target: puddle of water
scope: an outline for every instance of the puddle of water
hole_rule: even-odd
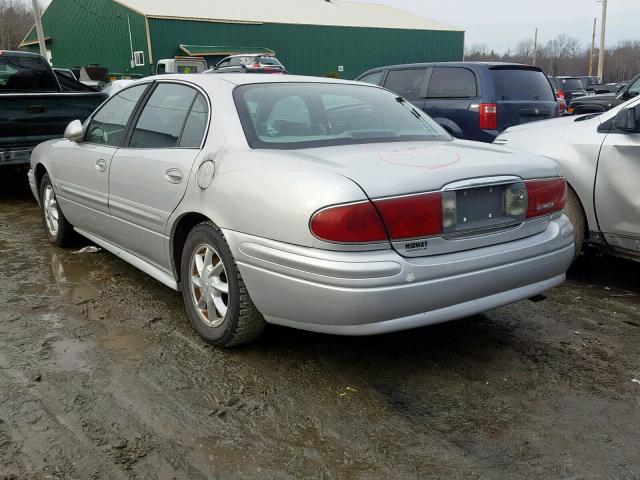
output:
[[[55,363],[58,371],[73,371],[90,369],[91,365],[87,357],[87,352],[89,345],[86,341],[81,342],[73,339],[63,339],[52,343],[52,349],[55,356]]]

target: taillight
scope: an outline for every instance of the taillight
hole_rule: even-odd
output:
[[[260,68],[261,66],[261,64],[260,63],[256,63],[252,66],[255,68]]]
[[[535,217],[552,214],[563,210],[566,204],[567,192],[567,186],[565,178],[555,178],[548,180],[534,180],[526,182],[528,197],[528,201],[527,218]]]
[[[346,243],[366,243],[387,241],[388,237],[381,219],[372,203],[367,201],[364,202],[329,207],[319,211],[312,216],[310,223],[310,229],[316,237],[327,242]]]
[[[497,104],[486,104],[482,103],[484,104],[480,104],[479,111],[479,128],[482,129],[493,130],[497,129]]]
[[[556,92],[557,99],[558,98],[565,99],[565,92],[561,90],[560,90]]]
[[[430,193],[373,201],[380,214],[392,240],[419,238],[438,234],[443,232],[443,219],[442,196],[440,192]]]

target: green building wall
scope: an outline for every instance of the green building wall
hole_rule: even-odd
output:
[[[82,67],[94,64],[108,68],[109,72],[116,72],[128,75],[149,75],[150,66],[131,68],[131,51],[129,39],[129,32],[126,15],[129,15],[133,51],[145,51],[145,63],[149,62],[145,21],[143,16],[111,0],[53,0],[44,13],[42,19],[44,36],[52,38],[47,43],[47,48],[51,50],[53,67],[66,68]],[[28,35],[25,41],[37,41],[35,28]],[[27,48],[32,51],[38,51],[37,43]]]
[[[323,76],[329,74],[338,74],[338,66],[344,66],[344,72],[339,73],[340,78],[352,79],[370,68],[393,64],[435,61],[459,61],[463,59],[464,31],[435,31],[367,28],[280,24],[245,24],[161,19],[149,18],[153,56],[155,60],[185,54],[179,48],[179,44],[196,45],[242,47],[264,47],[274,50],[278,57],[291,73],[296,74]]]
[[[330,74],[349,79],[354,78],[367,69],[392,64],[434,61],[458,61],[463,59],[464,31],[436,31],[281,24],[225,23],[178,19],[148,18],[125,7],[113,0],[53,0],[43,15],[44,37],[50,37],[46,47],[51,50],[53,66],[63,68],[83,67],[93,64],[108,68],[109,72],[136,76],[152,74],[147,36],[147,21],[153,62],[185,54],[178,45],[192,45],[238,47],[265,47],[273,50],[291,73],[322,76]],[[133,51],[144,51],[146,66],[132,69],[130,65],[131,54],[126,14],[130,17]],[[25,41],[37,41],[34,28]],[[26,48],[37,52],[37,43]],[[338,71],[339,66],[345,67],[343,72]]]

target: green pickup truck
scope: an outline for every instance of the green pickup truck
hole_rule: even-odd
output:
[[[0,51],[0,169],[9,167],[28,168],[32,148],[40,143],[52,139],[62,137],[66,126],[75,119],[83,121],[107,98],[106,94],[94,90],[70,78],[55,73],[45,58],[37,54],[22,52]]]

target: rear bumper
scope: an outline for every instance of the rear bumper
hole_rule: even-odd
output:
[[[17,166],[25,165],[29,165],[30,161],[31,154],[33,150],[33,147],[16,147],[14,148],[4,149],[0,149],[0,167]]]
[[[317,332],[348,335],[371,335],[435,324],[475,314],[537,295],[562,283],[574,256],[573,228],[567,217],[563,215],[550,221],[547,229],[539,234],[512,242],[461,252],[417,258],[403,258],[393,250],[366,252],[334,252],[293,246],[228,231],[224,232],[254,303],[269,322]]]

